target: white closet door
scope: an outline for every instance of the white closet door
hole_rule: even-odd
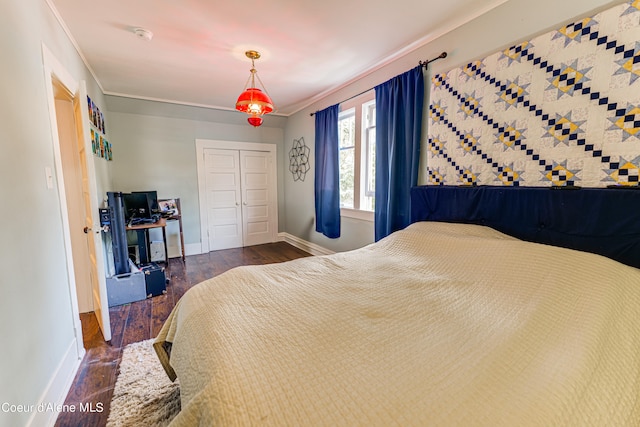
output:
[[[271,169],[271,153],[256,151],[240,151],[242,198],[243,240],[245,246],[268,243],[273,241],[275,222],[272,208],[277,202],[271,190],[272,186],[270,173]]]
[[[206,201],[208,225],[209,250],[216,250],[243,246],[243,232],[241,196],[240,163],[239,151],[233,150],[205,149],[204,154]]]

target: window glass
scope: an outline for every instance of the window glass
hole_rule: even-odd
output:
[[[374,94],[370,93],[362,97],[343,103],[338,124],[339,128],[340,194],[341,208],[346,209],[343,214],[356,211],[363,211],[363,215],[356,215],[356,218],[373,219],[372,214],[374,209],[375,187],[375,140],[376,136],[375,121],[376,112]]]
[[[340,203],[341,207],[354,208],[355,162],[355,110],[353,108],[340,113],[338,124],[339,130],[339,155],[340,193]]]
[[[375,187],[375,160],[376,148],[375,105],[374,101],[364,104],[363,109],[364,137],[363,137],[365,149],[363,155],[363,165],[364,175],[363,179],[364,183],[363,190],[361,194],[360,210],[374,211]]]

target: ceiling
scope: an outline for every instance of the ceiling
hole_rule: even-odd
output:
[[[250,74],[251,62],[243,53],[253,48],[263,55],[255,63],[257,71],[276,107],[276,114],[289,115],[399,57],[427,43],[436,37],[488,11],[507,0],[327,0],[319,1],[297,0],[245,1],[223,0],[48,0],[105,94],[232,110]],[[135,35],[134,28],[144,28],[154,34],[149,42]]]

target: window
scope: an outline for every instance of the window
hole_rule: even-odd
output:
[[[376,110],[375,101],[371,101],[363,105],[363,137],[365,148],[365,157],[363,160],[363,174],[364,190],[361,196],[360,209],[374,212],[375,188],[375,176],[376,142]]]
[[[358,98],[342,104],[338,122],[339,131],[340,193],[341,215],[369,220],[373,220],[375,192],[375,102],[372,98],[374,94],[368,93]]]
[[[354,192],[355,186],[355,113],[355,107],[340,113],[338,122],[339,132],[339,158],[340,190],[340,207],[354,208],[355,202]]]

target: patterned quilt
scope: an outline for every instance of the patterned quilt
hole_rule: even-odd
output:
[[[426,158],[428,183],[435,185],[566,186],[603,187],[608,185],[639,186],[640,179],[640,1],[631,0],[589,17],[582,19],[449,71],[432,76]]]

